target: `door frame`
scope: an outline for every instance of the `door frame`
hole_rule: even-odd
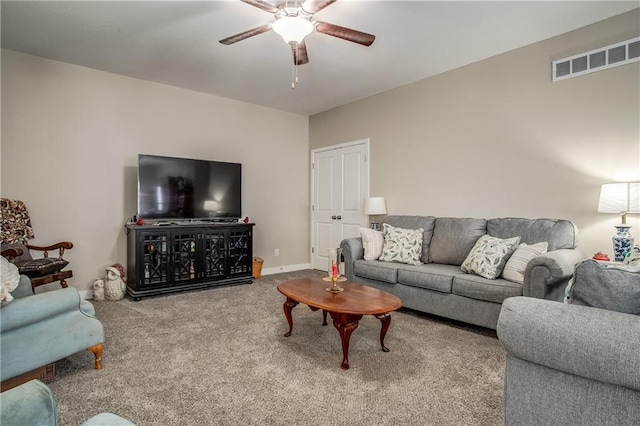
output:
[[[360,145],[364,145],[365,151],[365,175],[366,183],[365,198],[369,198],[370,190],[370,139],[367,138],[357,140],[329,146],[313,149],[312,149],[310,153],[310,225],[309,232],[310,236],[309,259],[310,268],[314,270],[313,258],[313,254],[312,250],[315,245],[314,230],[315,211],[314,207],[315,193],[315,175],[314,170],[315,158],[318,153],[345,148]]]

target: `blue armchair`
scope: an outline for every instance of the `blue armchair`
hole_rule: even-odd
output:
[[[6,391],[0,394],[0,423],[4,426],[22,426],[26,425],[57,426],[56,402],[50,388],[38,380],[32,380],[15,388]],[[125,419],[112,413],[101,413],[84,422],[81,426],[130,426],[135,424]]]
[[[101,359],[104,339],[103,326],[95,316],[95,310],[91,303],[82,299],[75,288],[67,288],[34,295],[29,278],[21,275],[19,286],[12,292],[14,300],[1,306],[0,313],[0,380],[3,381],[31,371],[86,349],[95,355],[95,369],[102,369]]]

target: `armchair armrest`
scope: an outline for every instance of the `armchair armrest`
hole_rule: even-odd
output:
[[[364,250],[361,237],[356,237],[358,238],[353,238],[342,240],[340,244],[344,261],[345,267],[345,275],[349,281],[354,280],[354,262],[359,259],[363,259],[364,255]]]
[[[6,258],[10,261],[22,255],[23,254],[23,250],[18,248],[8,248],[1,251],[1,256]]]
[[[57,424],[56,413],[56,404],[52,392],[45,384],[38,380],[32,380],[0,394],[0,423],[8,425],[53,425]]]
[[[30,250],[43,251],[44,253],[44,257],[48,257],[48,250],[54,250],[59,249],[59,257],[62,258],[64,254],[64,249],[73,249],[73,244],[70,242],[60,242],[55,244],[47,246],[42,246],[28,245],[27,243],[26,247]]]
[[[514,297],[504,300],[497,326],[497,334],[508,355],[536,364],[571,374],[640,391],[640,340],[636,334],[640,327],[640,316],[578,305],[570,305],[551,301],[525,297]]]
[[[8,304],[4,305],[0,311],[0,332],[5,332],[39,322],[48,318],[54,317],[66,312],[70,312],[75,310],[83,312],[80,308],[81,299],[77,289],[70,287],[54,291],[38,294],[14,300]]]
[[[531,260],[527,266],[524,276],[523,291],[523,295],[525,296],[558,301],[562,301],[564,296],[564,290],[574,272],[575,265],[586,258],[579,250],[573,249],[559,249],[538,256]]]

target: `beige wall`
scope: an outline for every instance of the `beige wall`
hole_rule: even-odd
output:
[[[596,213],[600,185],[607,182],[640,179],[640,64],[635,63],[555,83],[551,83],[551,61],[632,38],[640,35],[640,13],[636,10],[585,28],[315,115],[310,118],[309,141],[312,149],[357,139],[371,138],[371,196],[385,196],[390,214],[423,214],[439,216],[496,217],[504,216],[565,218],[574,221],[580,229],[581,249],[588,255],[600,250],[612,254],[611,236],[620,216]],[[629,215],[636,242],[640,242],[640,215]]]
[[[254,254],[265,258],[264,269],[309,263],[309,173],[308,118],[303,116],[45,59],[2,49],[2,197],[23,199],[30,209],[37,239],[32,242],[44,244],[64,240],[73,241],[74,247],[67,255],[76,276],[69,283],[81,290],[88,290],[95,278],[104,275],[104,268],[116,262],[126,265],[125,220],[136,212],[137,153],[145,153],[243,163],[243,212],[255,223]],[[280,248],[280,257],[274,257],[274,248]]]

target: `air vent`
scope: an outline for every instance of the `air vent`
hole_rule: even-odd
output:
[[[631,63],[640,61],[640,37],[607,46],[587,52],[561,59],[552,62],[552,70],[554,82],[595,72]]]

